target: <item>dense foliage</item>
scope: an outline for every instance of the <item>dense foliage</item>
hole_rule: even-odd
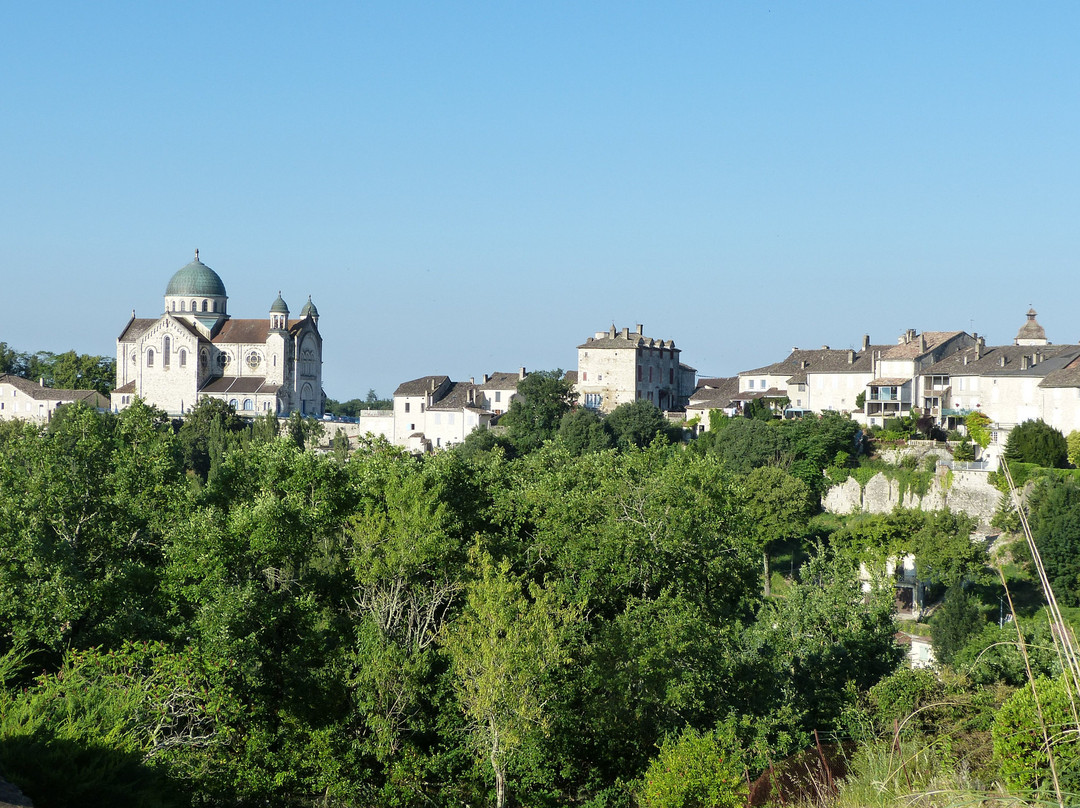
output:
[[[306,423],[236,422],[228,409],[207,404],[178,427],[141,402],[114,416],[71,405],[45,431],[20,423],[0,423],[0,655],[0,767],[43,804],[422,805],[481,804],[670,804],[674,787],[644,778],[660,754],[685,762],[708,799],[730,800],[763,763],[811,745],[813,732],[842,733],[844,711],[898,663],[889,587],[864,597],[851,562],[820,549],[782,598],[763,599],[760,568],[762,545],[797,532],[817,493],[798,471],[830,462],[855,431],[839,423],[788,425],[748,422],[783,436],[775,447],[789,470],[745,478],[723,442],[693,451],[662,440],[605,449],[562,433],[566,409],[518,410],[514,458],[498,440],[420,459],[375,441],[351,455],[314,453]],[[776,517],[753,509],[755,487],[778,501]],[[734,755],[718,766],[700,751],[721,747]],[[555,374],[537,381],[559,392]],[[553,438],[527,451],[541,432]],[[743,427],[726,425],[732,442]]]
[[[43,351],[33,353],[17,352],[4,342],[0,342],[0,374],[9,374],[27,379],[34,382],[41,382],[48,388],[94,390],[107,397],[114,386],[116,374],[115,359],[108,357],[79,354],[72,350],[59,354]]]

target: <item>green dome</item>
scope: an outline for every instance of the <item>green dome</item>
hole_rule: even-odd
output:
[[[318,310],[312,301],[309,294],[308,300],[301,310],[300,314],[301,318],[309,316],[316,318],[319,316]]]
[[[226,292],[223,282],[216,272],[204,264],[197,257],[194,261],[181,268],[173,275],[168,284],[165,292],[166,296],[180,295],[185,296],[226,297]]]
[[[281,296],[280,290],[278,296],[271,305],[270,310],[271,313],[276,313],[289,314],[289,308]]]

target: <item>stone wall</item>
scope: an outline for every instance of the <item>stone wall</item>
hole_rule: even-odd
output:
[[[863,488],[853,477],[830,489],[823,500],[823,507],[828,513],[847,514],[860,512],[873,513],[889,513],[897,506],[925,510],[939,510],[946,509],[967,514],[977,519],[981,525],[987,526],[997,509],[1001,494],[988,481],[988,473],[984,471],[954,471],[940,464],[925,496],[921,497],[910,491],[905,491],[901,502],[899,483],[880,473],[870,479]]]

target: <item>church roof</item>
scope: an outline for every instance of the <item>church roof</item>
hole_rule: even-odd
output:
[[[217,273],[199,260],[197,251],[195,260],[176,271],[168,283],[165,293],[166,296],[175,295],[191,295],[225,297],[226,293],[225,287],[220,277]]]
[[[283,313],[287,315],[289,313],[289,309],[282,297],[280,291],[279,291],[278,295],[271,305],[270,310],[271,313]]]
[[[265,343],[270,333],[270,325],[268,320],[264,318],[258,319],[231,319],[224,322],[218,332],[211,340],[216,344],[230,343],[251,344]],[[291,333],[298,326],[302,324],[303,320],[288,320],[288,328]]]
[[[313,303],[309,294],[307,301],[302,308],[300,314],[302,318],[307,316],[318,317],[319,315],[317,308]]]
[[[259,376],[246,376],[242,377],[230,376],[224,376],[212,380],[199,390],[203,393],[224,394],[261,393],[265,394],[276,393],[282,385],[274,384],[268,384],[265,377]]]

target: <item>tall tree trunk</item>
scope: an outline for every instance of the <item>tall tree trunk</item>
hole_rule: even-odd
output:
[[[771,597],[771,577],[770,558],[767,544],[763,552],[764,586],[764,597]]]

